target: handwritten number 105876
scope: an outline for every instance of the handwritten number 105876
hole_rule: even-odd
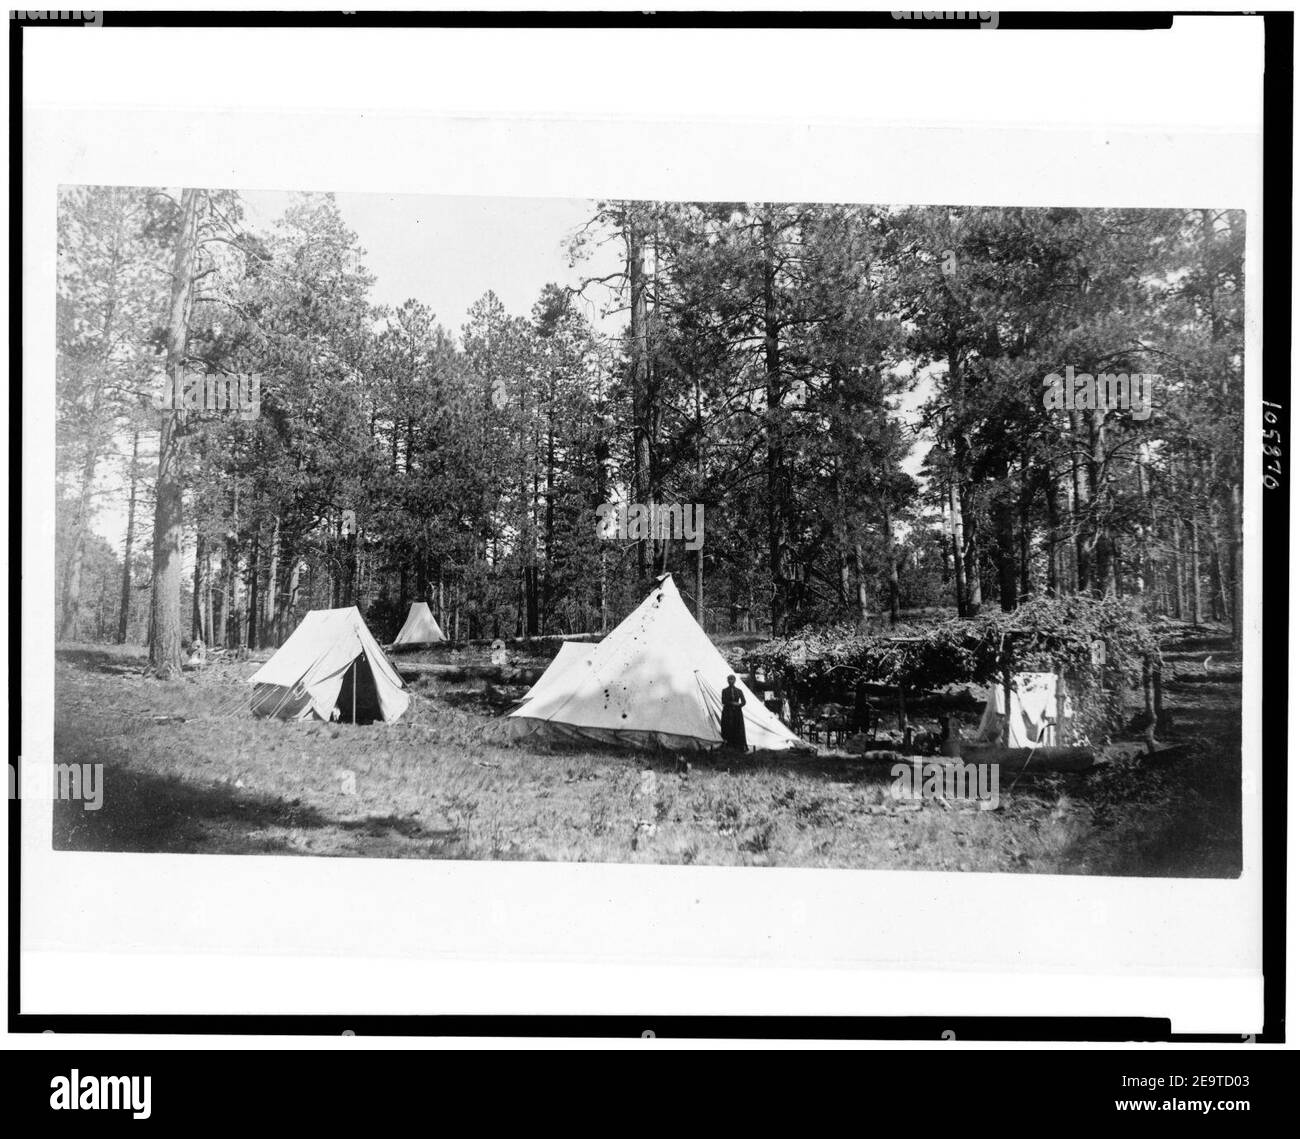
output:
[[[1274,427],[1278,422],[1277,411],[1282,409],[1278,404],[1264,401],[1264,418],[1266,426],[1263,432],[1264,471],[1263,480],[1266,489],[1273,490],[1279,488],[1282,472],[1282,433]]]

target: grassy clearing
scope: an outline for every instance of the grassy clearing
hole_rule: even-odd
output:
[[[223,714],[239,698],[256,663],[222,665],[166,685],[143,677],[140,650],[88,646],[60,650],[56,666],[55,761],[103,763],[105,801],[97,813],[73,803],[55,803],[54,845],[56,849],[417,858],[494,859],[1224,877],[1238,875],[1241,862],[1240,689],[1231,682],[1168,686],[1182,747],[1163,765],[1144,760],[1109,765],[1086,775],[1037,776],[1003,787],[998,811],[891,800],[889,765],[827,756],[692,757],[690,772],[680,773],[673,755],[507,741],[477,682],[418,681],[408,715],[394,725],[359,726],[255,721],[245,713]]]

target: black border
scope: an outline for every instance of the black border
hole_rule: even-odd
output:
[[[1283,1042],[1285,1037],[1287,871],[1288,703],[1288,661],[1289,571],[1289,478],[1283,478],[1276,489],[1264,489],[1261,515],[1262,569],[1262,699],[1268,713],[1262,717],[1262,925],[1265,1022],[1261,1040]],[[1289,442],[1291,373],[1293,118],[1294,78],[1294,13],[1264,13],[1265,39],[1262,244],[1262,398],[1282,406],[1278,415],[1284,464],[1291,460]]]
[[[983,30],[978,21],[896,20],[889,11],[611,11],[458,11],[432,12],[377,10],[346,13],[339,11],[197,11],[175,10],[101,12],[103,27],[199,26],[204,27],[432,28],[495,27],[576,28],[680,28],[723,29],[739,27],[830,29]],[[1176,12],[1123,12],[1052,11],[1046,12],[998,12],[998,30],[1169,30]],[[19,26],[40,26],[49,20],[19,19]],[[1240,12],[1189,13],[1235,15]]]
[[[667,1038],[761,1040],[926,1040],[953,1033],[961,1040],[1014,1041],[1144,1041],[1240,1043],[1240,1037],[1171,1033],[1169,1020],[1130,1018],[999,1017],[415,1016],[41,1015],[21,1013],[19,969],[21,864],[20,802],[8,803],[8,1033],[113,1033],[549,1037],[554,1038],[659,1036]],[[1285,478],[1276,489],[1264,491],[1262,520],[1263,590],[1268,618],[1262,626],[1264,716],[1262,743],[1263,852],[1262,897],[1265,1024],[1258,1043],[1284,1042],[1286,940],[1287,668],[1288,637],[1289,487]],[[952,24],[895,20],[888,12],[445,12],[133,12],[101,12],[103,27],[301,27],[770,28],[927,30]],[[1263,397],[1281,407],[1276,426],[1287,440],[1290,387],[1294,14],[1289,11],[1258,13],[1264,24]],[[23,28],[61,25],[46,21],[9,18],[10,217],[10,444],[12,448],[9,587],[10,763],[16,768],[21,749],[22,402]],[[997,30],[1168,30],[1175,15],[1204,17],[1244,13],[1228,12],[1002,12]],[[1282,446],[1284,464],[1290,459],[1289,439]]]

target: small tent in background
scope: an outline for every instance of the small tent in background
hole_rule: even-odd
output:
[[[644,602],[597,645],[566,645],[518,707],[507,715],[516,732],[646,747],[660,746],[683,750],[711,749],[721,745],[721,692],[733,671],[686,608],[670,575],[664,575]],[[804,746],[749,690],[737,682],[747,698],[743,713],[748,744],[759,749],[785,749]]]
[[[393,643],[393,647],[412,646],[422,644],[430,644],[445,641],[446,637],[438,625],[427,603],[417,602],[411,605],[406,621]]]
[[[396,720],[405,712],[410,700],[403,683],[370,632],[357,607],[310,611],[271,659],[249,679],[254,686],[252,709],[256,716],[301,720],[313,715],[323,720],[365,723]]]
[[[1011,698],[1011,716],[1007,745],[1012,748],[1032,748],[1047,745],[1058,746],[1057,703],[1058,677],[1053,673],[1015,673],[1012,679]],[[989,685],[984,711],[976,736],[978,743],[1002,743],[1006,704],[1004,688],[1000,682]]]

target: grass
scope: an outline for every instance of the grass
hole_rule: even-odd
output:
[[[693,756],[687,773],[673,755],[509,740],[482,695],[482,682],[417,681],[408,713],[397,724],[364,726],[255,721],[237,707],[255,663],[219,665],[167,684],[144,677],[138,648],[61,647],[56,662],[55,761],[104,764],[105,803],[97,812],[67,801],[55,804],[54,844],[57,849],[199,853],[529,860],[1162,876],[1233,877],[1241,868],[1240,697],[1236,684],[1168,685],[1181,748],[1164,764],[1143,760],[1113,763],[1083,775],[1035,776],[1001,788],[1000,809],[985,812],[964,804],[893,801],[888,763],[826,755]]]

